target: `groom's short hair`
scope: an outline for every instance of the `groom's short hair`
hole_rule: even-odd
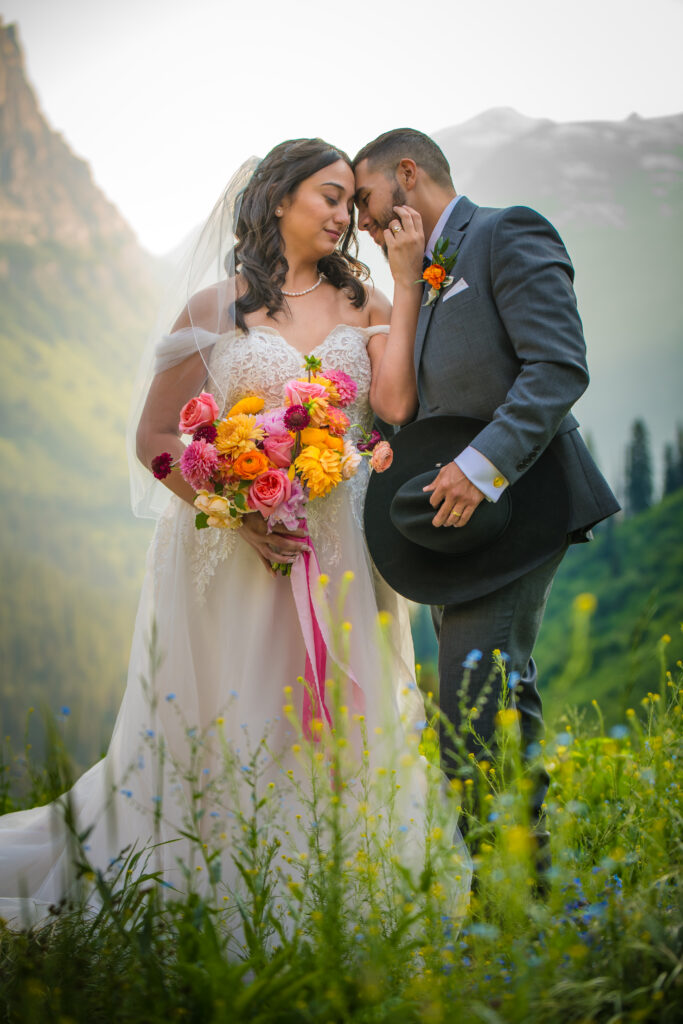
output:
[[[385,132],[363,147],[354,158],[352,166],[354,170],[362,161],[367,160],[370,170],[379,170],[392,177],[400,161],[409,157],[431,177],[435,182],[443,187],[452,187],[450,166],[440,147],[427,135],[414,129],[402,128]]]

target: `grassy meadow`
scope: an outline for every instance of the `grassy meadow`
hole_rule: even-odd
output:
[[[185,892],[167,890],[144,851],[128,850],[106,876],[92,871],[87,860],[87,835],[73,836],[77,883],[72,900],[54,907],[46,923],[19,931],[0,928],[0,1020],[4,1022],[226,1022],[436,1024],[451,1022],[583,1023],[678,1022],[683,1004],[681,885],[682,848],[680,766],[683,749],[683,663],[669,659],[681,632],[659,638],[649,666],[650,691],[610,727],[596,701],[585,717],[568,712],[549,733],[539,754],[552,780],[546,804],[552,839],[552,866],[541,889],[535,882],[534,851],[525,811],[533,766],[521,758],[505,665],[499,658],[491,683],[500,694],[497,753],[489,760],[464,758],[457,776],[444,790],[437,769],[436,710],[401,758],[425,757],[430,775],[422,853],[417,869],[402,858],[398,822],[392,818],[392,785],[382,790],[344,759],[344,728],[340,725],[325,754],[313,744],[300,746],[315,781],[298,827],[307,845],[295,856],[286,854],[289,823],[278,823],[266,792],[240,820],[242,838],[231,851],[241,878],[241,895],[225,894],[216,868],[218,849],[200,842],[199,815],[187,819],[187,835],[196,837],[198,865],[212,881],[200,889],[188,865]],[[53,800],[69,783],[68,715],[52,723],[45,764],[5,751],[1,809],[16,807],[16,775],[22,775],[22,806]],[[468,908],[454,911],[447,898],[446,872],[460,869],[439,824],[439,807],[460,807],[476,875]],[[574,638],[587,638],[595,601],[583,593],[574,605]],[[578,687],[587,661],[580,649],[567,662]],[[351,772],[367,794],[351,807]],[[258,756],[242,769],[257,790]]]

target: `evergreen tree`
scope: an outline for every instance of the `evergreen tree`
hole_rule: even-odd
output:
[[[678,425],[676,444],[666,443],[664,450],[664,495],[669,495],[683,486],[683,425]]]
[[[649,437],[646,425],[643,420],[638,419],[633,422],[632,427],[631,439],[626,452],[626,515],[635,515],[651,507],[653,496],[653,476]]]

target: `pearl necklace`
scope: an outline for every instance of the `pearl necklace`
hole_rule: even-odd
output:
[[[324,279],[324,275],[320,274],[318,279],[316,283],[312,286],[302,291],[286,291],[282,289],[282,294],[288,297],[299,297],[307,294],[318,288]]]

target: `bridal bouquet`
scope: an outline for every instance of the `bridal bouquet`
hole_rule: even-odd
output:
[[[264,399],[248,395],[235,404],[221,420],[214,395],[204,392],[192,399],[181,409],[179,431],[193,436],[178,463],[183,478],[195,489],[196,527],[239,528],[245,515],[256,510],[266,519],[269,533],[278,522],[290,529],[297,529],[305,518],[305,505],[311,500],[326,495],[342,481],[354,476],[363,456],[369,457],[374,470],[381,472],[391,464],[392,450],[376,430],[369,434],[361,429],[362,440],[355,442],[349,437],[351,424],[344,409],[354,401],[358,385],[341,370],[322,371],[321,361],[311,355],[305,358],[306,376],[287,381],[284,391],[284,405],[263,413]],[[167,476],[176,465],[168,452],[154,458],[151,469],[159,480]]]

